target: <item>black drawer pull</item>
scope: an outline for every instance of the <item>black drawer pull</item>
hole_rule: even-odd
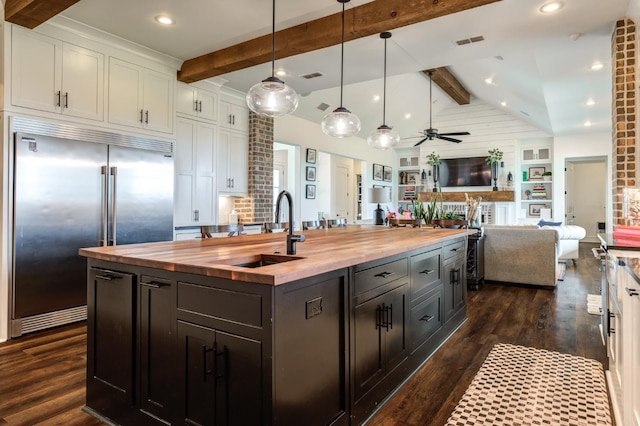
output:
[[[629,296],[636,296],[640,295],[636,289],[630,288],[625,288],[625,290]]]
[[[456,252],[460,249],[456,248],[452,248],[453,249],[449,249],[451,250],[449,251]]]
[[[435,272],[435,270],[434,270],[427,269],[420,272],[422,274],[431,274]]]
[[[123,277],[111,275],[96,275],[96,279],[100,279],[108,281],[111,281],[116,279],[120,279]]]
[[[149,282],[145,282],[141,283],[143,285],[154,288],[158,289],[162,287],[169,286],[170,284],[168,283],[153,281]]]
[[[395,273],[393,272],[384,272],[374,275],[376,277],[386,278],[390,276],[395,275]]]
[[[420,319],[419,321],[422,321],[429,322],[434,319],[434,316],[431,316],[427,314],[421,318]]]

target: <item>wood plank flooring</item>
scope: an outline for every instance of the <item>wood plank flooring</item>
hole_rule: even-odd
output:
[[[367,426],[393,425],[398,426],[436,426],[444,424],[494,344],[499,342],[516,344],[568,353],[598,360],[606,367],[606,352],[599,335],[600,316],[587,314],[587,293],[598,293],[600,276],[599,263],[591,254],[592,244],[581,244],[578,266],[568,265],[565,279],[554,289],[514,286],[486,283],[479,291],[469,291],[468,320],[458,331],[369,421]],[[0,344],[0,425],[100,425],[98,421],[81,411],[84,400],[84,388],[86,357],[86,326],[82,323],[36,333]]]

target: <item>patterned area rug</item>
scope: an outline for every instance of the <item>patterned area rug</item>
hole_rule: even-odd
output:
[[[447,426],[480,425],[611,425],[607,389],[602,366],[599,362],[581,357],[538,349],[507,344],[496,344],[493,348],[447,422]]]

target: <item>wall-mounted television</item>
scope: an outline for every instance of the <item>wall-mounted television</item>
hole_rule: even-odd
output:
[[[441,187],[472,186],[491,186],[491,170],[490,165],[485,162],[485,157],[471,157],[469,158],[464,158],[442,159],[439,171]]]

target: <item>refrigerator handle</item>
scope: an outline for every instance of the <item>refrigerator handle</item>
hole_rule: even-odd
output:
[[[101,238],[99,242],[100,246],[107,246],[108,218],[108,185],[107,166],[101,166],[102,184],[102,231]]]
[[[111,207],[112,211],[111,218],[112,216],[111,227],[111,238],[109,244],[114,246],[117,244],[116,239],[117,210],[117,167],[111,167],[110,172],[111,176],[113,176],[112,187],[112,194]]]

